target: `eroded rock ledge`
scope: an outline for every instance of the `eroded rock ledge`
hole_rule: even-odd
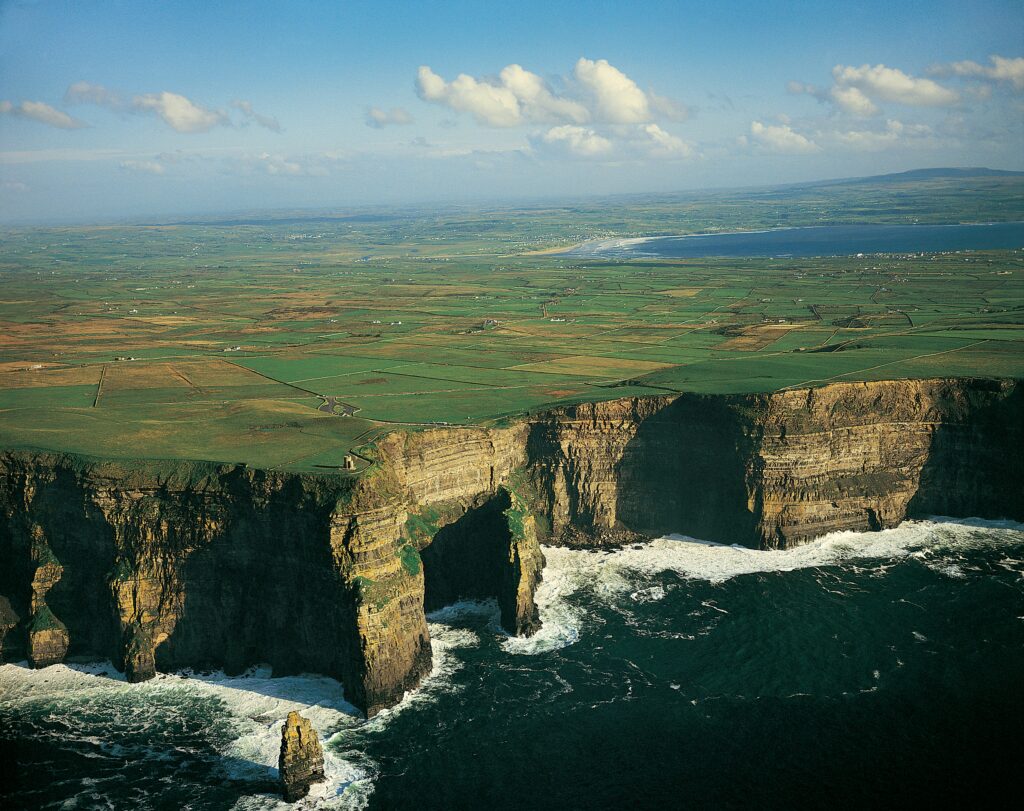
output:
[[[42,453],[12,452],[0,456],[0,643],[4,659],[27,658],[38,668],[74,656],[110,657],[121,664],[132,681],[186,666],[239,670],[266,661],[278,673],[321,672],[341,679],[349,700],[371,714],[395,703],[431,669],[430,639],[424,611],[459,598],[496,597],[508,632],[528,635],[540,626],[533,595],[544,567],[539,542],[594,545],[668,532],[758,547],[785,547],[839,529],[876,530],[925,514],[1024,518],[1024,492],[1013,456],[1024,440],[1024,387],[1016,381],[975,379],[853,383],[759,395],[634,398],[560,408],[495,429],[448,428],[390,435],[377,444],[378,463],[361,477],[279,473],[199,463],[118,463]]]

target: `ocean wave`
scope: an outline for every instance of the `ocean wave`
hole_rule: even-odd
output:
[[[541,631],[531,638],[510,638],[501,643],[508,653],[532,655],[560,649],[578,641],[586,616],[569,598],[584,589],[605,602],[627,595],[635,602],[663,599],[665,592],[660,586],[641,585],[636,581],[670,571],[684,578],[719,584],[735,577],[757,573],[780,572],[881,560],[892,561],[913,556],[932,569],[950,577],[963,578],[969,573],[962,560],[963,553],[978,546],[1024,545],[1024,524],[1008,521],[935,517],[927,520],[908,521],[895,528],[874,532],[837,531],[795,548],[782,550],[756,550],[740,546],[710,542],[674,534],[620,549],[599,551],[544,547],[547,564],[536,598],[542,623]],[[1005,558],[1006,568],[1012,568],[1016,559]]]
[[[406,692],[401,701],[394,706],[380,712],[366,723],[367,730],[378,730],[387,725],[399,715],[421,704],[434,702],[443,694],[451,693],[457,690],[453,677],[462,667],[462,662],[453,652],[458,649],[478,646],[481,641],[480,633],[467,625],[483,626],[490,631],[500,630],[499,611],[496,600],[462,600],[427,614],[432,650],[432,669],[417,689]]]
[[[242,676],[186,671],[162,675],[141,684],[129,684],[110,662],[83,664],[61,664],[34,671],[23,663],[0,665],[0,710],[24,718],[39,714],[38,735],[81,747],[86,756],[125,759],[164,760],[191,753],[171,746],[146,745],[148,734],[163,735],[185,723],[202,725],[204,739],[223,757],[222,769],[229,780],[268,783],[275,780],[283,720],[294,709],[310,719],[326,744],[324,748],[326,781],[314,786],[303,808],[343,809],[364,807],[372,787],[373,767],[368,763],[357,764],[339,755],[332,743],[345,731],[362,722],[356,709],[344,701],[341,683],[324,676],[311,675],[271,678],[269,667],[253,668]],[[268,793],[242,796],[234,806],[238,809],[294,808]]]

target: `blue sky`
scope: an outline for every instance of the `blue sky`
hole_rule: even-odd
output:
[[[1024,4],[1013,2],[674,2],[360,3],[338,2],[61,2],[0,1],[0,221],[76,221],[269,208],[328,208],[364,205],[537,198],[790,182],[946,165],[1024,169]]]

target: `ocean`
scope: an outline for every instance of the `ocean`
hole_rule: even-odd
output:
[[[430,615],[436,666],[424,685],[396,707],[366,722],[343,700],[341,684],[316,675],[276,679],[258,668],[240,677],[184,672],[129,686],[109,663],[70,664],[34,671],[19,663],[0,665],[0,808],[225,809],[317,808],[424,809],[825,808],[976,804],[1014,796],[1024,745],[1024,524],[935,518],[876,533],[836,533],[789,551],[757,551],[672,536],[610,552],[545,548],[548,565],[537,597],[544,627],[533,639],[512,639],[500,630],[494,603],[459,603]],[[300,806],[287,806],[272,795],[281,722],[292,708],[310,717],[325,741],[327,780]]]
[[[966,251],[966,250],[1024,249],[1024,222],[934,225],[903,225],[869,224],[782,228],[769,230],[641,238],[624,238],[599,240],[584,243],[559,255],[569,257],[603,259],[734,257],[788,257],[847,256],[859,254]]]

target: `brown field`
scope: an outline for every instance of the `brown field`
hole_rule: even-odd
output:
[[[174,365],[170,363],[139,363],[127,361],[107,364],[106,372],[104,376],[103,387],[105,392],[124,390],[155,388],[191,387],[190,383],[174,371]]]
[[[794,329],[802,328],[802,324],[759,326],[745,328],[742,334],[722,343],[720,348],[741,351],[755,351],[765,348]]]
[[[101,369],[100,365],[75,367],[52,367],[36,370],[24,371],[24,366],[7,371],[0,372],[0,388],[6,388],[10,389],[78,385],[94,385],[98,383]],[[3,364],[4,367],[12,364]]]

